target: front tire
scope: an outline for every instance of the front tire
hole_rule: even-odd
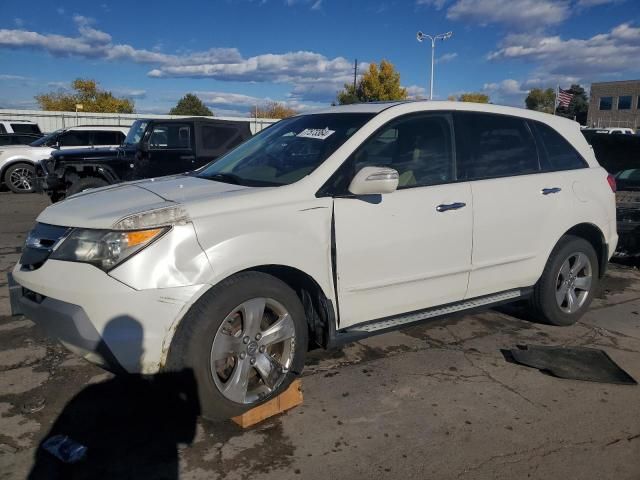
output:
[[[238,415],[277,396],[288,388],[292,380],[302,372],[308,341],[307,325],[303,307],[296,293],[287,285],[273,276],[258,272],[243,272],[227,279],[215,286],[193,305],[182,321],[171,343],[166,368],[173,371],[191,368],[197,381],[201,412],[207,419],[219,420]]]
[[[538,320],[551,325],[564,326],[572,325],[580,319],[587,309],[593,299],[599,280],[599,270],[598,257],[592,244],[582,238],[571,235],[565,235],[560,240],[552,252],[540,279],[534,288],[531,304]]]
[[[21,194],[34,192],[35,169],[33,165],[28,163],[17,163],[10,166],[6,171],[4,177],[4,183],[12,192]]]

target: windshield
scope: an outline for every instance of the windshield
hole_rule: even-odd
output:
[[[313,114],[298,116],[283,120],[266,129],[208,166],[199,173],[199,177],[225,182],[249,186],[279,186],[294,183],[313,171],[371,118],[374,114],[352,113],[333,113],[329,114]]]
[[[124,141],[124,145],[135,145],[141,141],[149,121],[144,120],[137,120],[132,124],[126,137]]]
[[[29,145],[35,147],[46,146],[50,146],[54,145],[56,141],[58,136],[64,129],[60,129],[53,132],[38,139]]]
[[[640,169],[629,169],[618,172],[615,176],[618,190],[640,190]]]

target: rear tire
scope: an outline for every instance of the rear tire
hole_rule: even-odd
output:
[[[598,257],[592,244],[582,238],[571,235],[565,235],[560,240],[550,255],[542,275],[535,287],[530,303],[537,319],[544,323],[559,326],[566,326],[571,325],[578,321],[588,308],[593,298],[599,282],[599,268]]]
[[[35,169],[33,165],[28,163],[17,163],[10,166],[6,171],[4,177],[4,183],[12,192],[20,194],[31,193],[34,191]]]
[[[84,177],[72,182],[71,184],[67,189],[66,196],[70,196],[74,194],[82,192],[86,190],[98,188],[103,187],[110,184],[104,180],[100,178],[94,177]]]
[[[308,341],[308,330],[303,307],[296,293],[286,284],[273,276],[258,272],[243,272],[230,277],[211,289],[193,305],[181,322],[171,343],[165,369],[171,371],[191,369],[197,381],[201,412],[207,418],[214,420],[226,419],[240,414],[275,397],[288,388],[292,380],[302,372]]]

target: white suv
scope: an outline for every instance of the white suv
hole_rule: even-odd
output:
[[[31,121],[17,120],[0,120],[0,134],[7,134],[11,133],[22,134],[28,134],[39,135],[42,133],[37,123]]]
[[[309,343],[328,347],[451,313],[527,298],[540,320],[556,325],[572,324],[585,312],[617,242],[613,179],[600,167],[575,122],[536,112],[498,106],[451,102],[411,102],[344,106],[282,120],[197,172],[106,187],[78,194],[41,212],[13,274],[17,282],[11,289],[14,305],[80,355],[113,369],[146,373],[192,368],[198,384],[202,410],[208,417],[227,417],[256,405],[280,393],[302,369]]]
[[[35,170],[35,164],[41,160],[48,159],[53,149],[73,149],[93,147],[115,147],[120,145],[124,140],[129,129],[128,127],[114,126],[79,126],[55,131],[35,141],[29,145],[13,145],[0,147],[0,180],[11,190],[16,193],[33,193]]]

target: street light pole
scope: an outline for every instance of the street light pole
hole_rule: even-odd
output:
[[[450,31],[443,34],[433,35],[429,35],[422,33],[424,32],[419,31],[416,37],[419,42],[423,42],[427,37],[431,42],[431,64],[430,87],[430,91],[429,100],[433,100],[434,78],[435,54],[435,45],[437,40],[446,40],[450,38],[454,33]]]

